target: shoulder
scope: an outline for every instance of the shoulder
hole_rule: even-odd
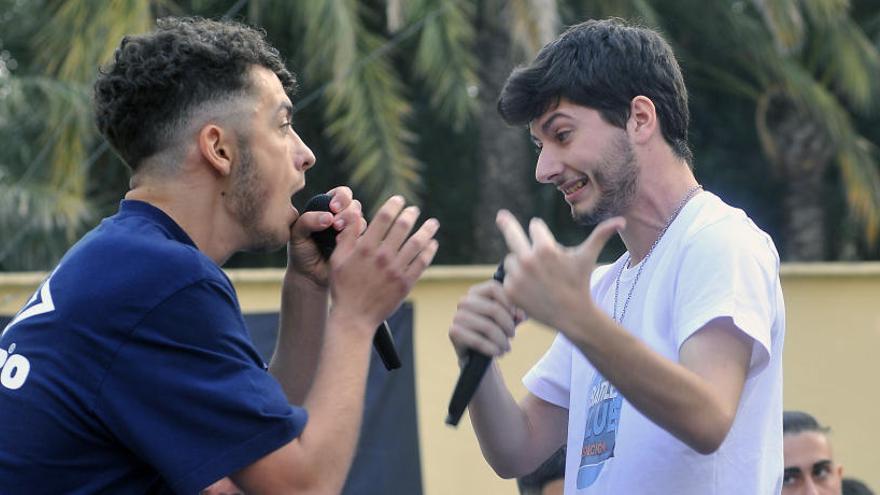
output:
[[[148,306],[154,304],[181,289],[201,281],[208,281],[224,287],[231,285],[219,267],[193,245],[183,241],[168,231],[160,224],[141,219],[109,217],[88,234],[67,253],[57,269],[52,282],[62,289],[67,286],[83,299],[96,301],[124,299]]]
[[[756,225],[743,210],[730,206],[713,194],[706,192],[697,197],[701,200],[689,214],[689,221],[682,237],[682,247],[686,256],[708,256],[719,260],[731,256],[739,257],[743,256],[755,259],[768,268],[779,269],[779,254],[771,237]]]

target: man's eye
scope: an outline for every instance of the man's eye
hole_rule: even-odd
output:
[[[570,136],[571,132],[570,130],[564,130],[566,131],[561,131],[556,133],[556,139],[560,142],[564,142]]]
[[[783,485],[786,486],[794,485],[798,480],[799,477],[797,473],[785,473],[783,479]]]
[[[813,472],[813,476],[819,478],[825,478],[831,474],[831,467],[827,465],[822,465],[814,468]]]
[[[292,122],[290,121],[286,121],[282,123],[281,128],[285,128],[292,129]]]

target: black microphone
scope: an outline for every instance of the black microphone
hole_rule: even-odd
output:
[[[463,413],[476,391],[491,361],[491,357],[475,350],[469,350],[467,360],[454,389],[448,408],[448,414],[445,421],[448,425],[457,426]],[[494,272],[493,279],[501,283],[504,279],[503,261]]]
[[[378,327],[373,340],[374,347],[387,370],[393,370],[401,367],[401,361],[396,349],[387,321],[383,321]],[[337,230],[331,226],[322,231],[313,232],[311,235],[324,259],[329,259],[336,245]],[[311,198],[306,204],[303,212],[318,211],[330,211],[331,196],[327,194],[320,194]]]

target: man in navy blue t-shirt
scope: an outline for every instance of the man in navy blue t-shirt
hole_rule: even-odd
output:
[[[316,159],[291,126],[293,77],[259,32],[236,23],[189,19],[162,19],[153,33],[124,38],[111,64],[102,70],[95,85],[96,121],[101,132],[132,170],[131,188],[117,211],[79,241],[65,256],[0,336],[0,477],[3,493],[196,493],[227,475],[247,493],[340,492],[353,457],[361,421],[365,383],[373,334],[379,323],[394,311],[435,256],[437,221],[430,218],[412,234],[419,212],[396,196],[386,201],[368,227],[348,187],[334,188],[329,212],[298,213],[289,199],[304,186],[304,174]],[[274,249],[287,244],[288,265],[283,284],[279,341],[268,372],[249,339],[233,286],[219,267],[236,251]],[[309,234],[331,227],[338,231],[337,247],[329,261],[324,261]]]

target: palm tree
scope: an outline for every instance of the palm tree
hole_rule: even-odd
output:
[[[715,86],[755,101],[755,125],[764,152],[772,165],[772,171],[785,185],[781,206],[785,213],[782,232],[784,257],[788,260],[809,261],[825,259],[827,238],[826,211],[830,192],[825,184],[832,166],[839,171],[847,204],[862,226],[865,238],[871,243],[876,241],[880,227],[880,174],[875,146],[860,134],[853,122],[852,113],[868,113],[875,108],[880,92],[875,83],[880,72],[880,54],[849,15],[848,3],[831,0],[753,0],[749,3],[683,2],[663,4],[662,19],[675,19],[676,23],[667,23],[675,32],[674,37],[697,74],[692,81]]]
[[[0,138],[6,145],[0,155],[0,227],[5,242],[0,250],[0,267],[23,269],[47,268],[96,216],[96,208],[89,194],[88,171],[107,147],[94,149],[95,137],[91,117],[90,86],[97,63],[108,58],[122,33],[143,31],[150,26],[149,6],[139,2],[92,5],[86,2],[67,1],[31,4],[14,3],[3,20],[4,40],[25,54],[30,63],[14,73],[8,72],[0,102]],[[78,36],[68,37],[74,31]]]
[[[833,0],[753,0],[749,2],[567,0],[387,0],[381,3],[352,0],[311,0],[303,3],[277,0],[165,2],[132,0],[112,3],[66,0],[23,3],[0,0],[10,4],[0,22],[3,42],[24,54],[22,66],[9,77],[0,70],[0,138],[6,145],[0,152],[0,233],[7,240],[0,252],[0,268],[49,267],[72,239],[114,204],[124,186],[125,167],[95,135],[88,100],[95,67],[107,59],[123,33],[149,30],[156,14],[234,15],[265,29],[299,74],[302,88],[294,103],[304,117],[299,126],[324,163],[342,162],[343,167],[318,167],[311,177],[333,173],[333,182],[350,182],[370,209],[390,194],[404,194],[411,201],[473,206],[473,217],[446,219],[445,225],[459,223],[457,237],[442,240],[471,245],[474,255],[456,261],[497,261],[505,249],[494,227],[494,214],[502,206],[522,218],[559,209],[558,197],[536,196],[525,131],[503,125],[495,112],[496,95],[513,66],[526,61],[565,24],[614,14],[664,28],[688,67],[691,90],[715,93],[719,87],[754,100],[756,126],[774,171],[789,184],[784,205],[788,212],[784,244],[790,259],[815,259],[822,256],[823,226],[823,179],[830,166],[841,172],[848,202],[870,240],[877,237],[880,189],[873,146],[856,131],[848,111],[868,111],[876,99],[877,52],[847,14],[846,3]],[[440,163],[416,139],[428,122],[456,140],[475,143],[460,160],[470,164],[474,187],[423,184],[423,176],[436,177]],[[105,198],[95,194],[110,189]]]
[[[329,149],[348,167],[348,181],[358,187],[367,204],[374,206],[390,194],[402,194],[418,204],[420,188],[420,163],[412,151],[411,106],[404,87],[408,79],[419,79],[429,90],[436,113],[459,129],[476,113],[476,101],[469,92],[476,84],[476,61],[470,51],[473,30],[467,2],[432,0],[405,2],[388,1],[387,7],[400,12],[402,24],[394,25],[377,22],[384,13],[357,1],[316,0],[305,2],[251,0],[246,13],[249,22],[266,25],[275,44],[287,48],[293,58],[303,60],[300,73],[305,84],[304,98],[296,102],[299,111],[318,99],[322,102],[319,121],[311,126],[321,128]],[[30,16],[36,16],[42,25],[28,54],[33,63],[23,75],[15,77],[4,87],[10,95],[0,101],[5,114],[13,118],[48,116],[31,122],[41,137],[31,136],[21,150],[33,150],[33,142],[43,142],[33,160],[0,161],[0,185],[5,215],[0,224],[4,233],[32,231],[48,246],[50,238],[57,239],[59,228],[66,234],[57,247],[27,263],[15,256],[27,236],[14,237],[0,266],[26,268],[50,266],[66,246],[97,216],[87,179],[96,160],[105,157],[107,146],[98,139],[91,121],[89,97],[96,66],[106,62],[123,34],[149,31],[153,17],[159,12],[217,15],[205,1],[175,6],[162,1],[89,2],[66,0],[18,7],[5,23],[11,26]],[[399,43],[409,42],[416,59],[408,74],[394,67]],[[21,133],[11,118],[0,121],[0,132]],[[28,31],[18,30],[20,38],[29,35]],[[238,10],[244,3],[234,2],[233,9]],[[110,156],[116,167],[122,162]]]

